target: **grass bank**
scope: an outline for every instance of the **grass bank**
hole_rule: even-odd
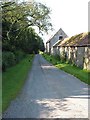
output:
[[[0,116],[2,112],[2,73],[0,71]]]
[[[20,62],[16,65],[8,69],[7,70],[7,71],[2,74],[2,111],[4,112],[9,105],[11,101],[12,100],[17,96],[21,89],[24,84],[28,74],[28,72],[30,69],[31,68],[34,55],[29,55]]]
[[[90,78],[89,80],[90,76],[90,71],[87,71],[75,66],[74,65],[63,62],[62,62],[58,59],[51,55],[45,54],[46,53],[42,54],[45,58],[45,59],[54,65],[58,68],[64,71],[73,75],[78,78],[82,81],[90,85]]]

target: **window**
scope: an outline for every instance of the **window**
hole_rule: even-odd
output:
[[[63,36],[61,34],[59,37],[59,40],[63,38]]]

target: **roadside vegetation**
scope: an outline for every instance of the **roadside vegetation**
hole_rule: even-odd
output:
[[[41,32],[43,35],[43,32],[48,32],[48,30],[52,29],[52,24],[48,21],[50,21],[50,15],[49,17],[50,11],[50,9],[46,6],[40,3],[36,2],[19,2],[19,0],[17,0],[17,2],[12,1],[14,0],[8,0],[5,2],[6,1],[2,1],[2,37],[2,55],[3,63],[2,65],[3,71],[6,71],[6,69],[16,64],[21,60],[22,60],[25,54],[29,54],[38,53],[39,50],[44,51],[45,49],[44,45],[43,40],[36,32],[34,28],[35,27],[39,28],[38,29],[38,32]]]
[[[51,10],[46,5],[33,1],[35,2],[23,2],[19,0],[16,1],[16,2],[12,0],[3,0],[1,5],[2,9],[2,50],[2,93],[2,107],[3,111],[7,108],[10,103],[10,101],[14,99],[17,95],[22,87],[25,81],[28,71],[30,68],[32,63],[33,57],[32,53],[33,54],[35,54],[39,52],[39,50],[42,51],[46,50],[45,49],[43,40],[39,35],[38,33],[48,32],[48,30],[50,30],[52,29],[52,25],[50,22],[50,17],[49,15]],[[38,31],[38,32],[37,34],[34,28],[36,27]]]
[[[28,72],[30,69],[31,68],[34,55],[27,55],[26,58],[21,61],[16,65],[7,69],[7,71],[3,73],[2,80],[3,78],[2,83],[2,111],[3,111],[7,108],[11,101],[12,100],[18,95],[20,91],[24,84],[28,74]]]
[[[0,117],[2,113],[2,73],[0,71]]]
[[[90,76],[90,71],[87,71],[80,68],[72,64],[70,64],[67,62],[60,60],[61,59],[57,56],[54,56],[47,54],[44,53],[42,54],[45,59],[54,65],[58,68],[64,71],[73,75],[78,78],[82,81],[85,82],[85,83],[90,85],[90,78],[89,80]]]

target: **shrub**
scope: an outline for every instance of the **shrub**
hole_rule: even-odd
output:
[[[60,60],[60,56],[58,55],[56,55],[54,56],[56,60]]]
[[[26,57],[26,54],[24,52],[20,51],[15,51],[14,53],[9,51],[6,51],[2,53],[2,71],[6,71],[6,69],[14,65],[19,62],[25,57]]]
[[[20,51],[16,51],[14,52],[15,56],[16,63],[20,62],[26,55],[24,52]]]
[[[11,66],[15,65],[16,61],[15,60],[15,56],[13,52],[3,52],[2,55],[2,70],[5,71],[6,69],[7,68]]]
[[[5,72],[6,71],[6,67],[4,63],[2,65],[2,71]]]
[[[66,61],[67,60],[67,56],[65,51],[62,51],[60,55],[60,60],[62,63]]]

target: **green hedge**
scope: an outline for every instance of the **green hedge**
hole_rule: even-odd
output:
[[[4,51],[6,52],[2,52],[2,71],[6,71],[6,69],[14,65],[19,62],[26,56],[25,53],[24,53],[21,51],[9,52],[11,51]]]
[[[16,61],[15,60],[15,56],[13,52],[3,52],[2,55],[2,70],[5,71],[6,69],[7,68],[11,66],[15,65]]]
[[[24,52],[20,51],[16,51],[14,52],[15,56],[16,63],[20,62],[25,56],[26,58],[26,54]]]

